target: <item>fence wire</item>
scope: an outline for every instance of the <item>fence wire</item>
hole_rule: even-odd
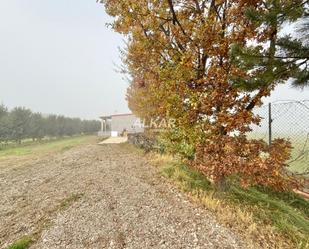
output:
[[[254,112],[262,118],[261,122],[259,126],[255,125],[251,127],[252,131],[249,135],[250,137],[267,141],[268,143],[272,140],[278,138],[284,138],[291,141],[293,148],[291,158],[288,163],[290,169],[294,172],[309,175],[309,100],[305,100],[303,101],[278,101],[255,109]]]

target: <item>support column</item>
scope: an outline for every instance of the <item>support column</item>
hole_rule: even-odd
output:
[[[101,130],[103,133],[104,127],[104,119],[101,119]]]

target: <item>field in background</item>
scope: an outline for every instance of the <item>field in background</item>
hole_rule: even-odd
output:
[[[262,119],[259,126],[252,126],[252,132],[248,134],[250,138],[262,139],[268,142],[270,133],[272,140],[276,138],[282,138],[290,140],[293,147],[291,159],[287,162],[291,171],[298,173],[308,172],[309,168],[309,101],[285,101],[275,102],[271,104],[271,109],[266,105],[255,109],[255,114],[259,115]],[[269,116],[271,116],[271,131],[269,128]]]
[[[45,141],[41,142],[42,143],[36,142],[32,142],[28,141],[18,146],[16,146],[4,148],[0,151],[0,160],[8,157],[15,156],[42,154],[52,152],[62,151],[67,150],[76,146],[89,143],[89,142],[98,139],[94,136],[76,136],[78,137],[61,138],[61,139]]]
[[[309,170],[309,139],[306,135],[300,136],[294,135],[280,134],[275,134],[277,135],[273,138],[283,138],[287,139],[291,142],[293,149],[292,148],[291,159],[286,163],[289,165],[289,169],[293,172],[297,173],[301,173]],[[261,133],[257,132],[253,132],[248,135],[249,138],[256,139],[262,139],[266,141],[268,141],[268,135],[266,134]]]

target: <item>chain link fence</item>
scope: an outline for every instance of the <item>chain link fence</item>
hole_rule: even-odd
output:
[[[259,126],[252,126],[252,131],[249,135],[251,138],[262,139],[270,143],[273,139],[280,138],[290,139],[293,149],[291,158],[288,163],[290,170],[296,173],[304,174],[308,176],[309,174],[309,100],[305,100],[303,101],[278,101],[255,109],[254,112],[262,118],[261,122]]]

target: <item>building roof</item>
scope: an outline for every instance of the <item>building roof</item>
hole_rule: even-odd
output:
[[[101,119],[109,119],[116,116],[130,116],[135,114],[129,113],[125,113],[123,114],[116,114],[105,116],[100,116]]]

